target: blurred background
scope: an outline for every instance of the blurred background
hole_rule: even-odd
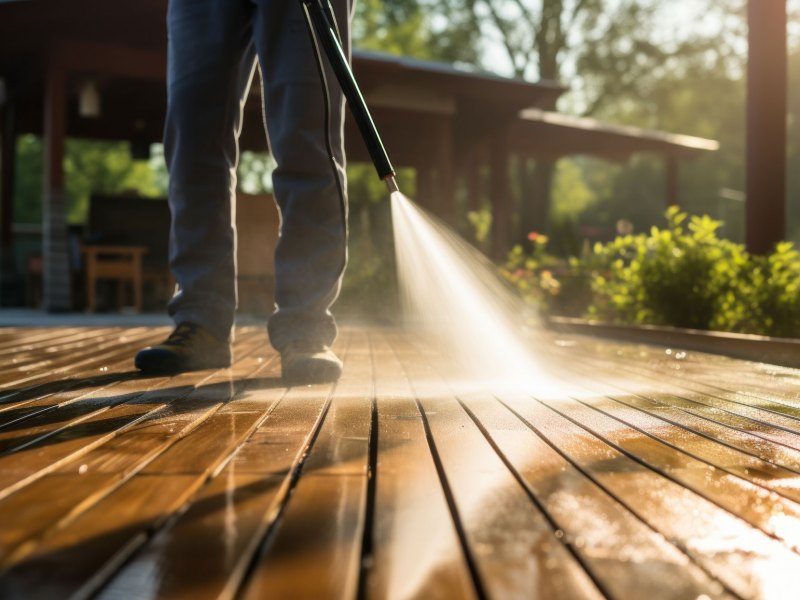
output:
[[[634,309],[604,313],[592,291],[600,274],[611,282],[613,261],[637,248],[597,248],[620,238],[651,235],[653,226],[683,234],[683,214],[709,217],[708,229],[718,241],[745,244],[748,40],[748,6],[744,0],[400,0],[358,0],[353,19],[354,69],[400,171],[400,188],[497,261],[510,281],[546,312],[642,322],[669,322],[668,318]],[[117,242],[135,246],[152,242],[102,230],[122,213],[96,211],[97,226],[92,226],[93,198],[165,198],[167,177],[159,138],[163,84],[122,87],[123,74],[67,60],[63,154],[63,204],[49,204],[47,126],[48,53],[59,43],[88,41],[161,54],[165,2],[152,0],[100,8],[90,1],[20,0],[0,3],[0,95],[6,108],[3,135],[13,139],[13,186],[5,194],[2,305],[85,310],[89,301],[85,274],[59,281],[71,289],[66,300],[47,281],[57,268],[81,271],[87,246]],[[341,314],[390,320],[397,311],[390,217],[385,191],[354,140],[348,169],[351,210],[351,261],[339,306]],[[800,129],[800,0],[786,2],[787,99],[784,240],[800,241],[799,175]],[[243,199],[270,195],[273,161],[259,135],[259,93],[254,83],[250,127],[244,132],[238,184]],[[92,310],[116,310],[128,304],[158,311],[172,284],[164,273],[146,280],[139,304],[115,289],[123,283],[100,283]],[[243,284],[242,309],[266,313],[272,305],[260,299],[269,285],[268,274],[255,272]],[[49,205],[63,212],[65,245],[74,238],[79,248],[57,265],[45,241],[59,226]],[[751,331],[754,326],[702,318],[678,323]],[[716,289],[713,294],[760,284],[750,271]],[[706,263],[737,259],[715,241]],[[150,250],[141,259],[152,263],[163,249]],[[41,75],[25,79],[19,71],[38,69]],[[653,252],[653,241],[641,238],[643,252]],[[679,206],[681,211],[664,220],[667,206]],[[691,298],[685,310],[693,311],[699,300]],[[126,126],[99,125],[106,118]],[[742,304],[739,313],[757,310]]]

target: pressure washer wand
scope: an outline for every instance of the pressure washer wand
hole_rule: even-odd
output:
[[[328,0],[300,0],[303,5],[307,24],[312,35],[324,51],[341,87],[380,178],[385,181],[391,193],[398,191],[395,173],[373,120],[350,67],[339,37],[335,16]],[[319,46],[316,50],[319,59]]]

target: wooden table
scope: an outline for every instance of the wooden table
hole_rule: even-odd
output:
[[[543,337],[535,343],[553,387],[514,392],[454,376],[446,355],[426,341],[401,330],[346,327],[336,343],[346,369],[339,384],[288,388],[279,380],[279,361],[260,326],[238,330],[232,369],[147,378],[131,372],[134,350],[163,338],[166,328],[0,329],[0,598],[88,598],[414,598],[577,599],[796,598],[800,555],[800,371],[673,349],[604,342],[583,336]]]

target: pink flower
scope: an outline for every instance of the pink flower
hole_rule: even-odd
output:
[[[545,246],[549,240],[548,236],[535,231],[531,231],[527,236],[528,240],[538,246]]]

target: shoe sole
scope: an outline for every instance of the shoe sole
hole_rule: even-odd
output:
[[[341,377],[342,371],[342,366],[333,361],[315,360],[306,360],[304,361],[297,361],[287,366],[282,366],[282,378],[284,382],[290,385],[302,385],[328,383],[332,383],[336,381]]]

